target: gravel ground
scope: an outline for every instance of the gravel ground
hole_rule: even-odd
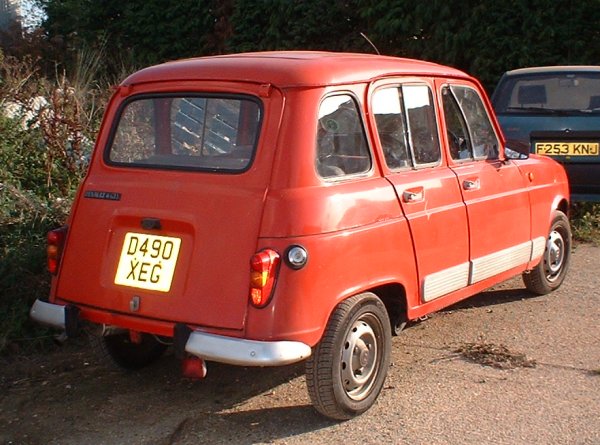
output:
[[[169,355],[150,368],[130,373],[115,372],[96,363],[82,341],[72,342],[49,354],[0,360],[0,443],[9,444],[231,444],[318,444],[347,442],[381,444],[600,444],[600,273],[600,248],[582,244],[575,248],[570,273],[562,288],[550,295],[535,298],[526,292],[520,280],[514,279],[415,324],[393,340],[392,364],[384,389],[376,405],[364,415],[343,423],[329,421],[314,413],[306,394],[302,364],[270,369],[243,368],[209,363],[207,379],[193,382],[180,376],[178,361]]]

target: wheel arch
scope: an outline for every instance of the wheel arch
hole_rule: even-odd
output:
[[[397,336],[401,330],[402,330],[408,321],[407,309],[408,305],[405,287],[399,283],[389,283],[366,290],[365,291],[371,292],[380,298],[384,304],[388,314],[391,324],[392,333]]]
[[[569,213],[570,207],[569,203],[567,199],[563,197],[563,198],[558,201],[554,207],[555,210],[559,210],[560,211],[569,217],[570,217]]]

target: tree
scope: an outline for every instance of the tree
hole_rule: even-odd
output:
[[[158,63],[170,59],[200,55],[206,42],[207,30],[212,30],[212,17],[209,3],[186,0],[175,2],[164,0],[41,0],[46,16],[43,25],[49,39],[61,39],[68,42],[64,57],[60,62],[69,65],[74,65],[74,55],[83,48],[88,48],[106,55],[104,63],[106,70],[109,74],[120,74],[124,67],[128,69]]]
[[[163,0],[41,0],[48,18],[43,23],[49,37],[65,42],[67,60],[73,63],[73,54],[81,47],[104,49],[109,70],[120,72],[122,64],[130,69],[174,58],[245,51],[295,49],[372,52],[372,48],[360,34],[365,33],[382,53],[424,59],[454,66],[480,78],[490,89],[504,70],[525,66],[552,64],[596,64],[600,58],[600,46],[592,44],[600,37],[600,0],[507,0],[500,2],[489,0],[381,0],[374,2],[355,0],[209,0],[203,1],[181,0],[174,2]]]
[[[239,0],[235,2],[231,18],[232,32],[225,45],[230,52],[242,52],[246,51],[300,49],[311,50],[350,51],[373,52],[372,48],[360,35],[362,25],[359,15],[359,0],[315,0],[308,2],[301,1],[263,0]]]
[[[488,0],[433,0],[425,2],[416,2],[412,0],[382,0],[374,4],[362,7],[360,11],[361,16],[373,25],[370,35],[384,53],[424,59],[451,65],[477,76],[491,89],[502,73],[507,70],[520,67],[551,64],[597,64],[600,59],[600,46],[588,44],[598,39],[600,31],[600,0],[507,0],[500,2]]]

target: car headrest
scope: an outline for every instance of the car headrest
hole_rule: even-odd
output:
[[[545,85],[525,85],[519,87],[518,94],[518,102],[520,105],[535,104],[546,104],[547,100],[546,89]]]
[[[592,110],[592,109],[596,109],[600,108],[600,95],[596,95],[594,96],[590,96],[589,106],[588,108]]]

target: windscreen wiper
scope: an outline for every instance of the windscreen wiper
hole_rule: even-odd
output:
[[[568,114],[568,110],[561,110],[548,108],[538,107],[507,107],[506,110],[509,111],[514,111],[533,112],[545,114]]]

